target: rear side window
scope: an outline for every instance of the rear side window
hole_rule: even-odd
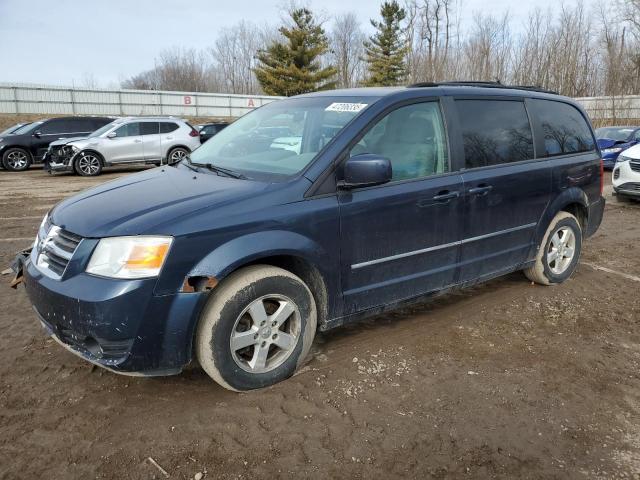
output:
[[[69,128],[68,121],[63,119],[52,119],[42,124],[39,130],[42,134],[52,134],[71,133],[71,130]]]
[[[93,127],[94,123],[93,119],[74,118],[76,119],[67,119],[65,123],[69,133],[70,132],[77,133],[90,132],[95,131]]]
[[[160,125],[160,133],[169,133],[174,131],[178,129],[179,127],[176,123],[170,122],[161,122]]]
[[[461,125],[463,138],[465,158],[465,168],[474,168],[533,159],[534,155],[533,137],[527,113],[523,102],[515,101],[487,100],[456,100],[456,106]]]
[[[589,125],[581,113],[573,106],[565,103],[547,100],[537,100],[531,100],[532,110],[540,123],[543,131],[545,149],[542,156],[547,157],[573,153],[586,152],[595,150],[595,143]]]
[[[159,132],[159,123],[157,122],[141,122],[140,125],[140,134],[143,135],[147,135],[158,134]]]

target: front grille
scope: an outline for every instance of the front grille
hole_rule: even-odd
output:
[[[37,266],[42,270],[49,273],[54,278],[61,278],[65,271],[69,262],[82,239],[82,237],[67,231],[55,225],[45,225],[46,234],[39,234],[37,245]]]
[[[631,169],[636,172],[640,172],[640,162],[635,162],[631,161],[630,164]]]

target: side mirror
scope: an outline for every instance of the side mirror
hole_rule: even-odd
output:
[[[349,158],[344,165],[343,175],[344,179],[339,182],[338,186],[345,189],[383,184],[389,182],[392,178],[392,166],[390,160],[379,155],[373,154],[361,154]]]
[[[37,131],[35,132],[34,132],[33,136],[37,138],[40,138],[41,136],[41,131]]]
[[[108,133],[106,137],[111,139],[116,137],[117,135],[115,131],[111,131],[113,132]]]

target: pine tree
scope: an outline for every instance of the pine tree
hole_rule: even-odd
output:
[[[384,2],[381,7],[381,13],[382,21],[378,22],[372,19],[371,23],[377,31],[365,44],[365,60],[368,65],[369,76],[364,83],[368,86],[392,86],[397,85],[404,81],[406,74],[405,59],[408,49],[403,38],[401,23],[406,18],[406,11],[400,7],[397,1]]]
[[[290,12],[293,23],[291,27],[282,26],[279,30],[285,41],[275,41],[265,50],[258,52],[257,57],[261,65],[255,69],[256,76],[265,94],[289,96],[320,90],[333,88],[335,84],[333,78],[336,74],[336,69],[332,66],[322,68],[320,57],[328,51],[328,40],[322,27],[314,21],[312,12],[304,7]]]

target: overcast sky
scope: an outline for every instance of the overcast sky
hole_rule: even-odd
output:
[[[82,84],[86,77],[91,77],[102,87],[115,87],[122,79],[153,67],[153,60],[161,50],[174,46],[203,48],[213,43],[220,28],[231,26],[241,20],[275,24],[279,22],[286,0],[65,0],[0,0],[0,82],[24,82],[61,85]],[[514,26],[523,22],[529,9],[537,5],[545,9],[560,4],[560,0],[463,0],[463,23],[471,21],[474,12],[501,13],[508,9],[514,20]],[[307,2],[314,10],[329,16],[348,11],[356,11],[364,27],[369,28],[369,19],[378,16],[380,0],[311,0]]]

